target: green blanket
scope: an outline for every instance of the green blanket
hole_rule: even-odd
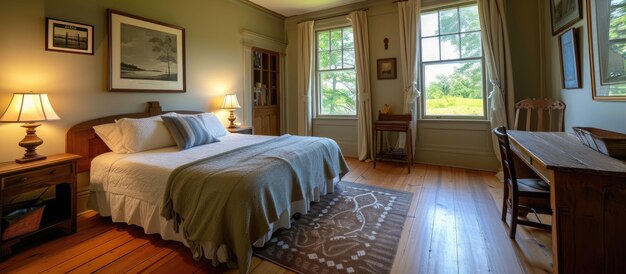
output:
[[[202,257],[201,242],[209,241],[217,245],[225,244],[234,255],[241,273],[248,272],[254,242],[269,232],[270,224],[278,220],[281,213],[288,209],[291,202],[303,200],[308,204],[316,186],[325,181],[346,174],[349,170],[340,150],[334,141],[324,138],[285,135],[257,144],[244,147],[196,161],[177,168],[170,175],[164,197],[164,207],[161,215],[169,220],[174,219],[174,229],[178,232],[182,226],[183,235],[190,245],[194,258],[198,259]],[[213,258],[214,265],[218,258]]]

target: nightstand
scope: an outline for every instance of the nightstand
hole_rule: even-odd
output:
[[[76,160],[82,156],[70,154],[49,155],[47,159],[22,164],[18,164],[14,162],[0,163],[0,219],[15,210],[32,207],[32,201],[21,202],[19,198],[26,198],[27,195],[19,195],[29,192],[35,193],[27,196],[31,199],[35,198],[46,190],[46,196],[41,197],[45,205],[39,226],[37,230],[20,235],[5,237],[7,223],[3,221],[0,225],[0,256],[9,255],[12,246],[26,239],[35,234],[55,228],[61,228],[68,234],[75,233],[77,228],[76,223]],[[46,197],[52,193],[56,194],[52,198]],[[54,187],[56,191],[47,190]]]
[[[239,127],[237,128],[227,128],[227,130],[231,133],[247,134],[252,135],[254,134],[253,129],[252,127]]]

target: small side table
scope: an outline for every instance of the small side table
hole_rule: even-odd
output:
[[[382,135],[384,131],[399,132],[403,132],[406,134],[405,151],[405,160],[400,159],[400,161],[408,163],[407,164],[409,175],[413,164],[413,148],[412,143],[411,114],[392,115],[393,114],[383,114],[379,113],[379,120],[374,121],[374,139],[373,137],[375,152],[373,166],[376,167],[376,160],[396,160],[397,157],[382,153],[383,149]]]
[[[70,154],[49,155],[45,160],[35,161],[23,164],[17,164],[13,162],[0,163],[0,218],[11,211],[30,206],[24,202],[11,203],[13,199],[21,194],[33,191],[43,191],[53,186],[56,190],[55,197],[44,201],[45,206],[43,214],[38,230],[6,239],[0,238],[0,255],[2,256],[10,254],[12,246],[29,236],[45,230],[58,227],[62,228],[69,234],[75,233],[77,228],[76,223],[76,160],[82,156]],[[0,228],[4,233],[5,228],[0,223]]]
[[[231,133],[247,134],[252,135],[254,134],[253,129],[253,127],[238,127],[236,128],[227,128],[227,130]]]

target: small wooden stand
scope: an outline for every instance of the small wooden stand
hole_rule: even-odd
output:
[[[407,162],[408,173],[410,173],[413,162],[413,156],[412,135],[411,124],[412,116],[410,113],[397,115],[393,114],[383,114],[379,111],[378,120],[374,122],[374,144],[376,151],[373,163],[375,169],[377,160],[386,160]],[[383,151],[382,133],[383,131],[402,132],[406,133],[405,151],[405,155],[396,155],[385,153]]]

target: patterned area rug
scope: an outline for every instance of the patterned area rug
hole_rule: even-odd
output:
[[[254,253],[258,256],[300,273],[389,273],[393,263],[401,233],[412,198],[412,193],[393,190],[360,184],[350,183],[341,181],[335,188],[335,192],[322,197],[320,202],[311,204],[311,212],[293,220],[291,229],[283,229],[276,231],[271,240],[262,248],[255,248]]]

